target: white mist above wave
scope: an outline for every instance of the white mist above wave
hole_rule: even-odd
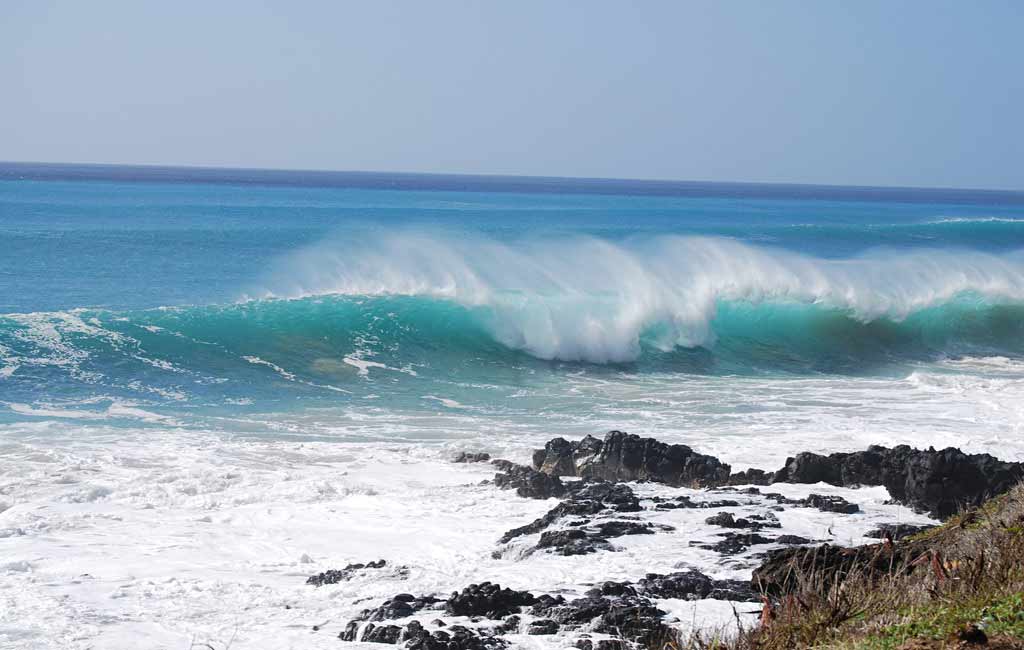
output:
[[[661,350],[714,343],[711,325],[721,302],[775,303],[811,305],[840,310],[864,322],[885,318],[897,321],[968,294],[993,303],[1024,301],[1024,256],[1019,252],[1003,256],[954,250],[880,251],[852,259],[824,259],[719,238],[667,236],[622,242],[580,237],[509,244],[483,238],[457,238],[404,234],[368,240],[324,242],[282,260],[252,295],[265,298],[296,298],[327,295],[366,296],[396,295],[440,298],[489,310],[491,332],[499,342],[541,358],[602,363],[629,361],[639,357],[641,333],[655,329],[653,344]]]

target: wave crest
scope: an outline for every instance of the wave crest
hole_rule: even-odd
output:
[[[492,239],[440,237],[404,234],[367,240],[325,242],[283,260],[251,295],[266,298],[305,298],[328,295],[357,296],[414,296],[447,299],[479,312],[490,334],[503,345],[545,359],[602,363],[634,361],[640,356],[643,343],[664,351],[679,347],[711,346],[717,338],[713,324],[722,304],[813,306],[839,312],[859,322],[902,321],[914,314],[965,298],[992,304],[1024,303],[1024,259],[1020,252],[1004,255],[945,250],[879,251],[852,259],[825,259],[718,238],[667,236],[622,242],[588,238],[503,243]]]

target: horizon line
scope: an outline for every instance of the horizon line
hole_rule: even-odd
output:
[[[891,192],[907,191],[916,192],[945,192],[1019,195],[1024,197],[1024,189],[990,188],[947,186],[883,185],[820,183],[781,181],[713,180],[596,176],[546,175],[514,173],[436,172],[381,170],[248,167],[190,164],[78,162],[62,161],[26,161],[0,160],[0,167],[17,166],[142,169],[149,170],[212,172],[308,174],[313,175],[389,175],[401,177],[421,177],[481,179],[496,179],[530,181],[564,181],[580,183],[631,183],[646,184],[654,187],[710,185],[758,188],[799,188],[862,191],[869,190]],[[12,180],[4,177],[0,173],[0,180]]]

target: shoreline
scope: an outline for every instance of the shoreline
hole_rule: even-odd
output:
[[[737,604],[763,603],[761,618],[787,593],[780,581],[779,559],[803,548],[812,553],[820,541],[787,534],[767,537],[758,533],[783,528],[776,513],[799,506],[842,515],[858,514],[860,507],[840,497],[814,494],[798,501],[777,493],[764,493],[750,483],[766,486],[781,482],[804,483],[870,481],[889,484],[890,490],[900,492],[895,475],[906,475],[900,499],[948,519],[954,492],[973,508],[1009,490],[1024,478],[1024,463],[1004,463],[987,456],[965,456],[957,450],[927,451],[873,447],[866,452],[825,457],[805,453],[787,460],[786,466],[772,474],[757,469],[731,475],[728,466],[681,445],[669,445],[612,430],[603,441],[590,437],[572,443],[558,437],[534,453],[532,467],[494,459],[483,453],[459,453],[453,463],[492,462],[498,470],[492,485],[530,499],[563,498],[557,506],[530,524],[505,532],[493,557],[514,553],[523,558],[539,552],[573,557],[617,551],[612,540],[631,535],[653,535],[676,532],[674,527],[645,522],[638,514],[649,510],[702,509],[718,511],[703,523],[725,529],[719,543],[701,546],[729,558],[756,546],[775,546],[774,551],[752,553],[748,559],[768,558],[753,571],[751,580],[715,580],[693,568],[667,574],[647,573],[636,581],[600,581],[579,598],[512,590],[489,582],[470,585],[448,596],[399,594],[375,608],[364,609],[339,635],[342,640],[389,644],[402,643],[412,649],[454,648],[479,650],[521,645],[520,635],[541,636],[563,633],[581,650],[614,650],[627,647],[659,647],[680,635],[669,613],[657,607],[659,600],[719,600],[731,603],[736,620],[733,636],[746,631]],[[688,494],[671,499],[656,496],[645,505],[630,486],[647,482],[700,488],[704,495],[736,497],[694,501]],[[867,534],[889,543],[924,532],[935,526],[891,523]],[[308,578],[316,586],[350,580],[356,572],[384,567],[384,560],[369,565],[357,564]],[[755,506],[757,497],[777,505],[757,504],[763,511],[738,518],[726,509]],[[518,538],[540,534],[534,546],[524,549],[507,546]],[[957,478],[961,485],[936,492],[935,486]],[[578,481],[564,482],[559,476],[574,476]],[[438,616],[427,623],[422,613]]]

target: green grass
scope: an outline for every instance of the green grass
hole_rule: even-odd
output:
[[[971,624],[980,625],[988,635],[1005,635],[1017,638],[1024,638],[1024,592],[1018,592],[983,604],[975,603],[968,604],[916,607],[901,613],[906,621],[886,628],[857,642],[852,648],[859,650],[894,650],[910,639],[921,638],[942,640],[952,637],[960,630]]]
[[[886,571],[868,564],[845,573],[830,573],[816,569],[797,573],[790,593],[774,600],[771,623],[744,631],[738,637],[711,642],[681,639],[671,647],[682,650],[896,650],[909,642],[927,647],[961,648],[956,635],[971,625],[978,625],[990,639],[998,639],[999,647],[1024,648],[1024,485],[948,520],[943,526],[898,541],[887,552],[893,553],[893,563]]]

